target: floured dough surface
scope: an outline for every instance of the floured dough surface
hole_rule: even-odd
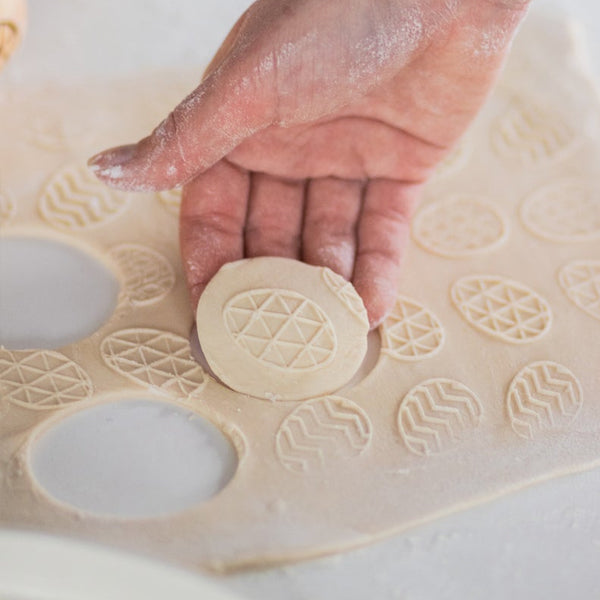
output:
[[[283,374],[283,396],[317,365],[338,376],[337,351],[354,347],[342,339],[362,318],[352,289],[326,271],[302,266],[292,282],[281,279],[278,267],[247,284],[241,276],[225,282],[220,278],[270,261],[253,261],[227,267],[214,281],[198,317],[201,341],[221,376],[247,393],[236,392],[216,380],[191,358],[188,338],[193,322],[178,254],[177,217],[180,193],[124,195],[106,189],[87,174],[80,161],[98,149],[143,136],[192,85],[197,75],[169,74],[157,89],[155,78],[71,89],[13,89],[0,95],[0,213],[3,235],[33,235],[56,238],[101,257],[112,267],[122,289],[113,316],[89,338],[59,349],[0,350],[0,523],[71,535],[141,551],[191,566],[219,570],[300,559],[350,548],[545,479],[600,464],[600,343],[600,194],[596,185],[600,145],[600,107],[594,87],[578,67],[577,44],[565,22],[542,18],[525,23],[499,86],[475,123],[429,185],[414,223],[396,306],[380,328],[381,349],[376,366],[364,380],[340,390],[316,385],[303,400],[270,396],[245,386],[277,382],[272,373]],[[238,455],[238,469],[228,486],[212,499],[174,514],[140,520],[115,519],[75,509],[52,498],[31,475],[30,456],[39,436],[67,416],[108,401],[142,396],[179,404],[211,421],[230,439]],[[318,345],[302,341],[304,354],[292,355],[275,348],[276,330],[262,321],[272,338],[257,341],[246,334],[247,317],[258,320],[264,305],[275,321],[321,332]],[[45,107],[44,126],[39,125],[39,106]],[[234,370],[226,360],[235,351]],[[300,306],[299,319],[289,317]]]
[[[196,315],[197,329],[202,349],[213,372],[225,383],[237,391],[265,399],[278,400],[300,400],[325,394],[337,390],[349,381],[361,365],[367,349],[368,318],[362,301],[352,285],[329,269],[315,267],[286,258],[264,257],[227,264],[214,276],[200,299]]]

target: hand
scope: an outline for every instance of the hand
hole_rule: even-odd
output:
[[[352,281],[364,300],[372,327],[380,323],[395,301],[400,274],[400,263],[408,235],[409,221],[424,182],[465,129],[483,103],[499,71],[517,25],[525,14],[527,1],[519,0],[259,0],[240,18],[211,63],[201,84],[146,138],[136,144],[107,151],[91,159],[90,166],[106,184],[125,190],[159,190],[184,184],[180,223],[181,252],[194,306],[209,280],[224,263],[246,257],[273,255],[289,257],[330,268]]]

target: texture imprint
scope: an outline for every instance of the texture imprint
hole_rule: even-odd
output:
[[[600,320],[600,260],[583,260],[570,263],[563,268],[559,274],[559,281],[562,288],[569,298],[574,304],[594,318]]]
[[[106,364],[117,372],[138,383],[158,389],[180,399],[186,400],[198,394],[206,382],[206,376],[203,370],[192,358],[188,341],[181,337],[171,333],[152,329],[129,329],[117,332],[104,339],[101,345],[101,355]]]
[[[102,225],[118,217],[126,208],[128,204],[128,198],[125,194],[111,190],[100,183],[85,166],[73,165],[65,168],[54,175],[48,183],[40,199],[39,206],[39,211],[42,217],[51,225],[61,229],[78,230]]]
[[[451,291],[452,300],[463,316],[472,326],[494,337],[510,343],[527,343],[537,340],[549,330],[552,320],[552,315],[548,303],[532,290],[520,283],[496,276],[469,276],[461,279],[454,284]]]
[[[93,386],[86,372],[77,364],[58,352],[50,351],[12,351],[0,350],[0,398],[13,404],[35,410],[55,409],[68,404],[88,399],[92,396]]]
[[[410,452],[420,455],[430,455],[442,452],[455,444],[463,432],[479,425],[483,410],[479,400],[473,392],[460,382],[440,378],[425,381],[410,390],[401,402],[398,414],[398,426],[402,439]]]
[[[306,402],[293,411],[283,422],[276,435],[275,443],[277,456],[282,465],[291,471],[306,472],[324,467],[337,458],[347,459],[361,454],[370,444],[372,435],[371,424],[367,415],[358,405],[344,398],[330,396]]]
[[[576,417],[583,403],[582,389],[578,380],[566,367],[550,361],[541,361],[529,365],[520,371],[511,383],[507,397],[507,407],[512,428],[521,437],[532,439],[541,431],[563,428],[571,424]]]
[[[237,344],[252,357],[263,363],[279,368],[295,371],[306,371],[321,368],[333,360],[337,349],[337,342],[335,332],[329,319],[319,306],[309,299],[294,291],[273,289],[257,289],[238,294],[228,301],[224,308],[223,317],[228,331]]]

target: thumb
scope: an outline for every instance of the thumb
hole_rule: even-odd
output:
[[[262,77],[257,77],[256,70],[235,51],[236,25],[211,63],[201,84],[170,113],[149,136],[136,143],[107,150],[91,158],[88,165],[99,179],[117,189],[139,191],[169,189],[186,182],[215,164],[248,137],[271,124],[275,119],[276,103],[272,85]]]

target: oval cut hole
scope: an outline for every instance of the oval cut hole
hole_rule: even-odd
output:
[[[10,349],[55,349],[80,340],[90,335],[109,319],[117,304],[119,289],[118,279],[108,268],[90,254],[74,246],[53,240],[33,237],[11,237],[0,238],[0,345]]]
[[[128,399],[98,405],[69,416],[43,433],[36,441],[31,454],[32,470],[39,484],[54,498],[72,506],[92,513],[122,517],[152,517],[177,512],[207,500],[223,488],[233,476],[237,467],[237,455],[231,443],[214,425],[195,413],[165,402],[141,399]]]

